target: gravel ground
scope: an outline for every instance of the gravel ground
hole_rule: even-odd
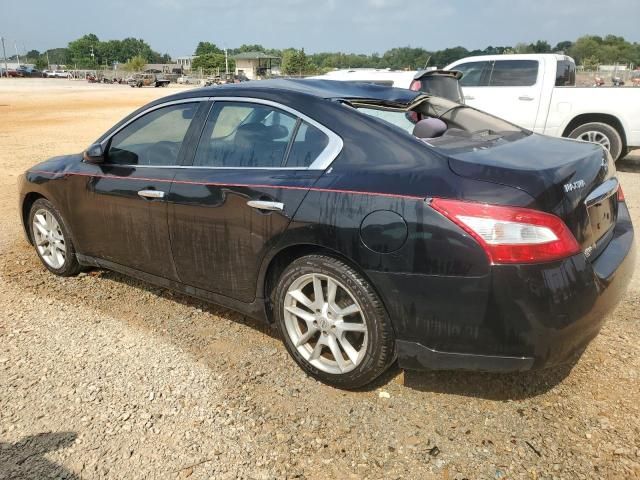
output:
[[[16,176],[36,161],[49,156],[82,149],[125,113],[168,91],[97,85],[65,80],[0,80],[0,222],[0,478],[292,478],[513,479],[640,478],[640,355],[640,277],[637,273],[623,302],[609,318],[602,331],[575,365],[548,371],[514,375],[438,372],[415,373],[393,370],[370,389],[357,392],[336,391],[305,376],[290,359],[275,332],[236,313],[104,271],[93,271],[65,280],[47,273],[21,235],[16,204]],[[640,155],[622,160],[620,175],[636,226],[640,226]]]

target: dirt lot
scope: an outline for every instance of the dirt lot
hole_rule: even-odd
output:
[[[624,300],[577,364],[552,371],[513,375],[465,373],[422,373],[393,371],[368,391],[346,393],[308,379],[289,358],[275,333],[233,312],[155,288],[110,272],[94,271],[64,280],[47,273],[23,238],[17,213],[16,177],[30,165],[49,156],[81,150],[123,115],[153,98],[170,93],[167,89],[139,89],[56,80],[0,80],[0,317],[0,478],[294,478],[511,479],[640,478],[640,272],[636,276]],[[640,155],[622,160],[620,176],[636,226],[640,227]]]

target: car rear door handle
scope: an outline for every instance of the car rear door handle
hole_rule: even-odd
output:
[[[280,202],[266,201],[256,200],[252,200],[247,202],[248,206],[259,210],[278,211],[284,211],[284,204]]]
[[[533,101],[534,99],[535,98],[525,95],[521,96],[519,96],[518,99],[522,101]]]
[[[473,96],[469,95],[465,95],[464,98],[466,100],[473,100],[476,98]]]
[[[152,190],[142,190],[137,192],[140,197],[147,199],[160,199],[164,198],[165,194],[165,192],[164,191]]]

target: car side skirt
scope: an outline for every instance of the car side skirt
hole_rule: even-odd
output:
[[[103,259],[76,253],[76,257],[81,265],[101,268],[117,272],[145,282],[215,304],[234,310],[250,317],[256,320],[268,322],[265,311],[263,298],[255,298],[253,302],[247,303],[222,295],[174,281],[125,266]]]

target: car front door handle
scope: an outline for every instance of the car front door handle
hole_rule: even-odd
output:
[[[469,95],[465,95],[464,98],[466,100],[473,100],[476,98],[473,96]]]
[[[534,99],[535,98],[525,95],[521,96],[518,96],[519,100],[524,101],[533,101]]]
[[[137,192],[140,197],[147,199],[163,199],[165,195],[165,191],[151,190],[142,190]]]
[[[276,211],[284,211],[284,204],[280,202],[266,201],[256,200],[252,200],[247,202],[248,206],[259,210]]]

